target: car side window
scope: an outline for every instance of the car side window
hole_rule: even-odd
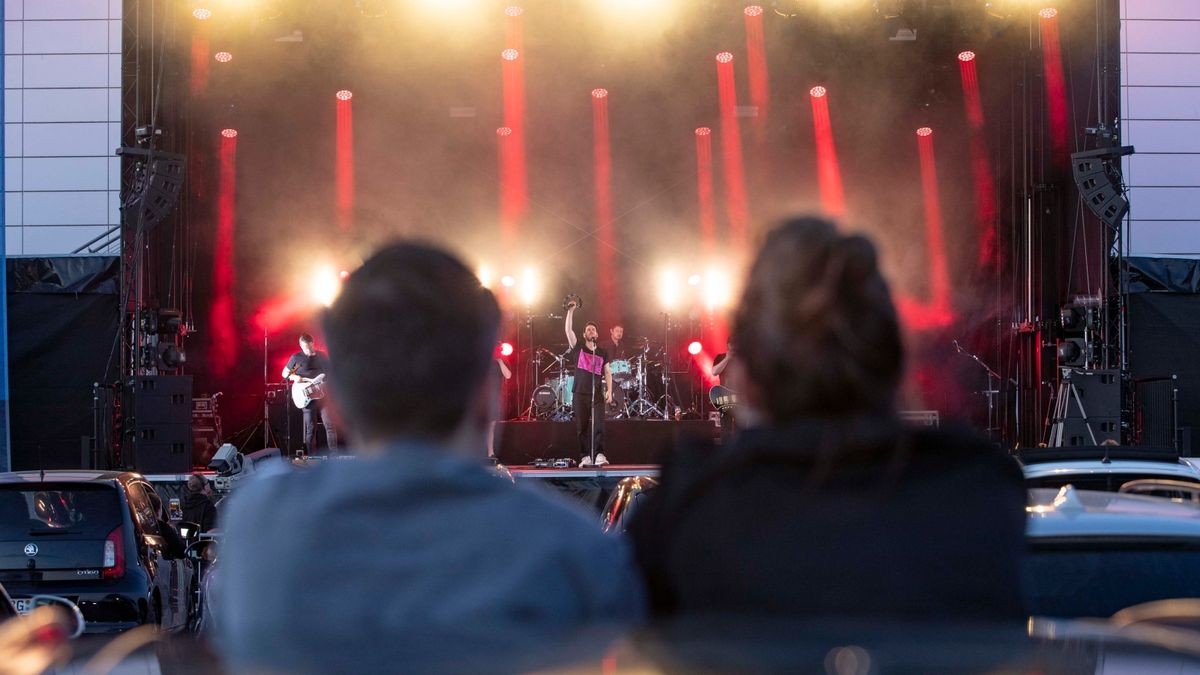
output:
[[[157,536],[161,535],[157,514],[143,484],[136,482],[132,482],[127,485],[127,494],[136,518],[144,533]]]

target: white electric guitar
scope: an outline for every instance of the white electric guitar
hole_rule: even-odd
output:
[[[292,383],[291,391],[292,399],[296,407],[300,409],[306,408],[313,400],[317,400],[325,397],[326,393],[324,384],[325,374],[323,373],[314,378],[310,379],[306,378]]]

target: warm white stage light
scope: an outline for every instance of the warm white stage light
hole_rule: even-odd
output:
[[[526,306],[530,306],[538,299],[541,289],[537,272],[531,268],[526,268],[522,273],[520,283],[519,293],[522,301]]]
[[[323,266],[318,268],[310,283],[310,293],[313,300],[320,305],[327,307],[331,306],[341,290],[341,280],[337,272],[331,266]]]

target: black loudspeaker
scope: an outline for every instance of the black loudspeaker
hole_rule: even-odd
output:
[[[1071,155],[1073,176],[1085,203],[1094,214],[1113,229],[1117,228],[1129,209],[1129,203],[1122,193],[1120,168],[1112,162],[1124,155],[1132,154],[1134,150],[1132,146],[1121,146],[1074,153]]]
[[[133,468],[143,474],[186,474],[192,470],[193,439],[192,432],[192,376],[161,375],[157,376],[138,376],[127,380],[124,393],[124,413],[126,440],[126,458]]]
[[[1071,369],[1069,380],[1075,391],[1069,393],[1070,398],[1063,422],[1063,446],[1096,446],[1108,440],[1121,442],[1120,420],[1121,416],[1121,382],[1118,370],[1096,370],[1090,371]]]

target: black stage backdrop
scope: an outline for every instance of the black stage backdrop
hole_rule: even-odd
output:
[[[9,258],[6,265],[11,413],[12,469],[80,468],[85,445],[93,433],[93,382],[112,383],[120,367],[115,348],[119,324],[118,301],[119,258],[111,256],[48,257],[44,258]]]
[[[1200,427],[1200,355],[1200,294],[1168,292],[1131,293],[1130,301],[1129,360],[1131,374],[1135,379],[1175,375],[1178,379],[1178,422],[1184,434],[1183,453],[1192,454],[1192,448],[1188,448],[1188,440]]]

